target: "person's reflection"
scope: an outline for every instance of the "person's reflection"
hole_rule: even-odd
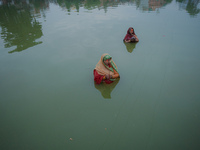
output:
[[[100,91],[102,96],[103,96],[103,98],[107,99],[111,99],[111,93],[115,87],[118,83],[120,79],[119,77],[118,79],[116,79],[113,83],[109,84],[104,83],[98,84],[97,85],[94,81],[94,85],[96,89]]]
[[[21,7],[21,5],[1,5],[0,8],[0,25],[2,29],[1,35],[3,35],[1,37],[4,41],[5,44],[4,47],[7,48],[15,46],[17,47],[13,50],[8,53],[18,52],[42,43],[42,41],[35,41],[38,39],[43,35],[42,30],[42,26],[37,20],[33,18],[30,12],[30,9],[25,7],[19,10],[18,7]]]
[[[129,53],[132,53],[135,48],[137,43],[130,43],[122,42],[125,44],[126,48]]]

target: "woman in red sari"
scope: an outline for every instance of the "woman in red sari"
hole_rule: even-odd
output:
[[[119,77],[118,69],[116,65],[112,59],[112,57],[108,54],[106,53],[102,55],[101,58],[97,64],[93,72],[94,76],[94,80],[97,84],[101,84],[99,83],[104,82],[108,84],[112,83],[116,78],[120,78]]]
[[[133,28],[131,26],[127,31],[127,33],[123,40],[123,41],[127,43],[134,42],[138,42],[139,40],[136,34],[135,33]]]

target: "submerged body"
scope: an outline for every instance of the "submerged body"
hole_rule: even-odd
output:
[[[119,76],[118,69],[116,65],[112,59],[112,57],[108,54],[106,53],[102,55],[101,58],[97,64],[93,72],[94,76],[94,80],[97,84],[101,84],[99,83],[104,82],[108,84],[112,83],[115,80],[113,79],[119,78]]]
[[[127,33],[123,40],[123,41],[127,43],[134,42],[138,42],[139,40],[136,34],[135,33],[133,28],[131,26],[127,31]]]

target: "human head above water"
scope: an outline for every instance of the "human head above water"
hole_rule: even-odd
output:
[[[111,62],[112,57],[108,54],[106,54],[103,58],[103,60],[104,64],[108,66]]]
[[[128,32],[130,34],[135,34],[133,27],[129,27]]]

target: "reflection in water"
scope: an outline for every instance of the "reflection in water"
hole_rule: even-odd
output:
[[[99,10],[104,9],[105,13],[107,12],[107,8],[110,7],[118,7],[118,5],[121,5],[126,3],[131,4],[135,4],[140,10],[147,11],[153,11],[157,10],[162,7],[163,7],[172,2],[172,0],[56,0],[52,0],[48,2],[53,2],[63,8],[66,8],[68,12],[71,12],[72,10],[76,10],[76,12],[79,12],[79,8],[82,7],[83,7],[88,10],[90,10],[98,8]],[[186,4],[185,8],[184,6],[183,8],[187,10],[190,15],[195,15],[199,13],[200,11],[200,10],[198,7],[200,0],[176,0],[181,3]]]
[[[8,48],[15,46],[17,47],[12,51],[10,53],[18,51],[18,52],[24,50],[28,48],[42,43],[42,41],[35,41],[39,39],[43,36],[42,30],[42,26],[36,19],[37,17],[41,17],[41,14],[45,19],[45,10],[49,8],[49,4],[52,3],[61,7],[69,12],[68,15],[73,10],[79,13],[80,6],[87,10],[98,9],[104,9],[106,14],[108,7],[118,7],[118,6],[126,3],[131,4],[135,4],[140,10],[147,11],[152,11],[157,10],[161,7],[165,6],[173,1],[171,0],[19,0],[0,0],[0,17],[1,37],[4,41],[5,45],[3,47]],[[186,10],[192,16],[197,15],[200,11],[199,6],[200,0],[175,0],[180,3],[180,7]],[[134,48],[130,48],[128,45],[127,51],[132,52]]]
[[[38,13],[42,12],[42,10],[44,10],[47,8],[49,8],[49,3],[53,3],[57,5],[58,5],[64,9],[67,9],[68,12],[74,11],[79,12],[80,7],[84,7],[85,9],[90,10],[98,8],[99,10],[102,9],[104,9],[106,13],[107,12],[107,8],[110,7],[118,7],[118,5],[121,5],[126,3],[131,4],[135,4],[137,7],[138,8],[144,11],[153,11],[166,5],[172,2],[172,0],[20,0],[22,1],[14,0],[0,0],[0,5],[10,4],[15,5],[19,5],[19,3],[29,5],[29,7],[33,7],[33,10]],[[199,13],[198,5],[200,1],[200,0],[176,0],[176,1],[184,4],[182,8],[186,9],[191,15],[193,15]],[[185,5],[186,3],[186,7]]]
[[[99,10],[104,9],[105,13],[107,12],[107,8],[110,7],[118,7],[118,5],[121,5],[127,3],[132,4],[136,4],[137,8],[138,8],[144,11],[153,11],[161,7],[166,5],[167,4],[172,2],[172,0],[57,0],[57,4],[58,3],[60,7],[65,8],[66,8],[68,12],[72,12],[71,11],[76,9],[76,12],[79,12],[79,7],[83,7],[88,10],[90,10],[98,8]]]
[[[104,98],[107,99],[111,99],[111,93],[115,87],[118,83],[120,79],[119,77],[118,79],[116,79],[113,83],[109,84],[104,83],[104,82],[98,85],[94,82],[95,88],[99,90]]]
[[[49,1],[47,0],[34,0],[36,1],[30,0],[30,2],[28,2],[32,5],[30,5],[32,8],[32,10],[34,14],[34,16],[39,17],[41,16],[41,13],[44,18],[46,17],[45,12],[45,11],[49,9]]]
[[[5,45],[4,46],[5,48],[9,48],[15,46],[17,47],[13,50],[8,53],[19,52],[28,48],[43,43],[40,41],[35,41],[38,39],[43,35],[42,30],[42,25],[35,19],[31,13],[30,4],[26,4],[26,1],[19,1],[21,2],[15,1],[3,1],[2,5],[0,5],[0,25],[2,30],[1,33],[1,37],[4,41]]]
[[[82,5],[84,1],[85,0],[58,0],[54,3],[57,3],[60,7],[65,8],[66,8],[68,12],[71,12],[71,10],[75,10],[75,8],[78,13],[79,11],[79,9]]]
[[[130,53],[132,53],[134,48],[135,48],[137,43],[129,43],[123,42],[126,47],[127,51]]]
[[[149,9],[153,11],[156,10],[156,9],[166,5],[167,4],[171,3],[173,1],[171,0],[149,0]]]
[[[172,0],[140,0],[137,4],[136,2],[137,7],[142,10],[145,11],[153,11],[157,10],[162,7],[167,5],[168,4],[172,2]]]
[[[188,13],[192,16],[193,16],[197,15],[200,11],[200,7],[198,7],[200,2],[200,0],[175,0],[180,3],[180,8],[187,10]]]
[[[90,10],[98,8],[99,10],[104,9],[105,13],[107,12],[107,8],[110,7],[117,7],[117,6],[122,4],[123,3],[130,2],[130,1],[131,0],[57,0],[57,4],[58,3],[60,7],[65,8],[66,8],[68,12],[71,12],[71,10],[76,10],[76,12],[79,12],[79,8],[82,7],[86,8],[84,9]],[[135,1],[131,1],[132,2],[133,2]]]

